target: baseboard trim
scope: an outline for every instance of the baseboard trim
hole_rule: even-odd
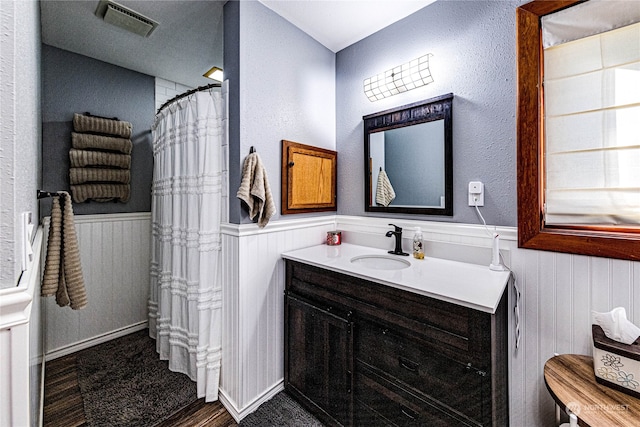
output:
[[[144,329],[148,327],[148,321],[143,321],[119,329],[66,346],[50,351],[45,354],[45,362],[53,360],[102,343],[130,334]]]
[[[248,415],[257,410],[259,406],[274,397],[275,395],[284,390],[284,379],[281,379],[267,389],[260,395],[258,396],[242,409],[238,410],[235,403],[231,400],[223,390],[219,390],[219,400],[238,424],[240,421]]]

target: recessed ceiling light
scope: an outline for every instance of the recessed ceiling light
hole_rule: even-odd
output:
[[[223,81],[223,71],[221,68],[213,66],[215,67],[212,68],[203,75],[205,77],[221,82]]]

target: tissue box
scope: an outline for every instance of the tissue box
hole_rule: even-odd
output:
[[[630,345],[624,344],[613,340],[607,337],[601,327],[597,325],[592,325],[593,347],[593,356],[595,376],[598,383],[602,384],[640,399],[640,345],[639,340]]]

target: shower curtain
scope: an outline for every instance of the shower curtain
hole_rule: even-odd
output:
[[[217,400],[221,354],[221,243],[220,232],[221,198],[221,154],[222,136],[221,113],[222,105],[220,91],[208,90],[194,93],[174,102],[158,113],[153,126],[153,144],[154,166],[152,190],[152,245],[151,280],[149,304],[149,333],[156,341],[156,348],[162,360],[168,360],[170,370],[187,374],[197,385],[197,396],[208,402]]]

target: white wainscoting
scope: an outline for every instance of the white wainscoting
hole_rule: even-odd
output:
[[[149,291],[149,271],[150,263],[151,215],[147,212],[137,213],[89,215],[75,215],[75,222],[88,301],[88,306],[81,310],[72,310],[68,307],[58,307],[53,296],[46,298],[43,304],[45,331],[45,350],[47,361],[118,337],[145,328],[147,324],[147,303]]]
[[[552,425],[554,405],[544,384],[543,375],[544,363],[556,353],[592,354],[591,324],[591,310],[608,311],[617,306],[624,306],[632,323],[640,326],[640,263],[603,258],[519,249],[513,253],[512,269],[516,272],[522,296],[521,322],[524,326],[521,347],[512,357],[510,370],[511,390],[511,425],[524,426]]]
[[[280,256],[283,252],[320,244],[326,241],[326,232],[335,229],[335,216],[295,220],[286,220],[269,223],[263,230],[253,224],[245,225],[227,224],[223,226],[223,332],[220,398],[233,417],[238,421],[255,410],[258,406],[283,388],[284,366],[284,263]]]
[[[0,427],[41,425],[43,372],[40,318],[38,298],[40,287],[41,263],[41,251],[43,243],[43,228],[38,226],[32,243],[33,259],[27,262],[27,267],[20,277],[19,282],[16,287],[0,289]]]
[[[426,255],[488,265],[491,259],[491,239],[484,227],[477,225],[367,217],[331,216],[271,222],[264,230],[254,225],[224,224],[223,229],[223,354],[221,374],[220,398],[236,420],[240,420],[283,388],[283,301],[284,279],[282,252],[323,243],[328,230],[342,230],[344,242],[391,249],[394,242],[384,236],[390,222],[405,228],[404,248],[408,250],[414,226],[421,225],[426,242]],[[640,326],[640,263],[602,258],[518,249],[516,228],[498,226],[504,259],[514,273],[522,296],[520,301],[521,337],[520,347],[515,350],[513,309],[510,310],[509,343],[510,424],[517,427],[550,426],[554,421],[554,404],[542,380],[544,363],[555,353],[591,354],[591,310],[607,311],[616,306],[624,306],[631,320]],[[78,312],[56,306],[52,298],[45,300],[48,352],[61,355],[84,346],[145,326],[150,239],[150,214],[128,215],[76,216],[90,306]],[[515,307],[515,290],[509,290],[509,307]]]

